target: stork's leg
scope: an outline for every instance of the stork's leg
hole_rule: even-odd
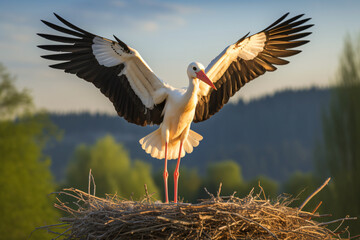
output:
[[[169,203],[168,194],[168,179],[167,162],[167,150],[168,144],[166,141],[165,146],[165,158],[164,171],[163,176],[164,180],[165,194],[166,203]]]
[[[174,203],[177,203],[178,195],[178,184],[179,172],[179,168],[181,156],[183,142],[181,140],[180,145],[179,156],[177,162],[176,168],[174,172]]]

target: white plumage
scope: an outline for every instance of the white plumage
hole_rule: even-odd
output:
[[[303,25],[310,19],[299,19],[304,15],[299,15],[286,20],[287,13],[261,32],[248,37],[246,36],[224,49],[205,69],[202,64],[195,62],[191,63],[187,69],[189,84],[187,89],[178,89],[170,86],[159,79],[153,72],[137,51],[127,45],[115,36],[116,42],[90,33],[72,24],[55,14],[55,15],[67,28],[43,21],[48,26],[68,36],[62,36],[43,34],[38,35],[49,40],[66,44],[56,45],[40,45],[42,49],[59,52],[55,54],[42,56],[47,59],[62,61],[50,67],[64,70],[88,81],[93,83],[106,96],[112,101],[119,116],[124,117],[127,121],[143,126],[154,124],[160,125],[158,129],[143,138],[139,141],[143,149],[154,158],[165,159],[164,179],[166,198],[168,203],[167,186],[167,159],[178,159],[174,175],[175,184],[174,201],[177,202],[177,181],[179,174],[180,159],[197,147],[202,139],[201,135],[190,129],[191,123],[204,121],[219,111],[240,88],[248,82],[268,71],[276,70],[275,65],[281,65],[289,63],[282,57],[288,57],[296,54],[301,51],[292,49],[309,42],[305,40],[297,40],[309,36],[310,32],[302,32],[313,25]]]

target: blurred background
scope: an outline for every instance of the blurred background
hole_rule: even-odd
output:
[[[345,1],[207,1],[117,0],[95,1],[1,1],[0,6],[0,239],[25,239],[36,227],[57,223],[62,214],[53,207],[54,196],[48,194],[66,187],[74,187],[87,191],[89,168],[93,171],[98,197],[116,193],[122,197],[136,200],[143,197],[145,183],[155,199],[163,200],[162,162],[146,155],[137,141],[155,128],[143,128],[129,123],[118,117],[110,101],[92,85],[72,75],[46,67],[51,63],[41,58],[47,52],[35,46],[48,43],[35,33],[53,33],[39,19],[57,23],[54,12],[87,31],[109,38],[114,34],[130,46],[136,49],[159,77],[175,87],[187,86],[186,66],[193,61],[202,62],[205,66],[227,46],[235,42],[249,31],[253,34],[263,29],[288,11],[292,16],[304,13],[315,26],[310,30],[314,33],[306,38],[311,42],[299,48],[304,52],[288,59],[290,63],[245,85],[222,110],[208,121],[192,125],[192,129],[205,137],[200,146],[182,160],[180,171],[179,194],[183,201],[196,203],[198,199],[209,197],[203,188],[214,194],[222,181],[222,195],[232,195],[235,190],[238,197],[245,197],[252,189],[258,194],[260,184],[264,190],[266,198],[275,199],[286,192],[296,198],[292,206],[298,206],[328,177],[332,177],[331,183],[304,208],[310,212],[322,201],[318,212],[333,215],[323,221],[350,216],[360,216],[360,87],[360,1]],[[360,233],[360,221],[344,222],[353,237]],[[35,231],[30,239],[50,239],[51,235],[43,231]],[[171,160],[169,174],[175,167],[175,162]],[[336,230],[338,224],[329,227]],[[172,182],[169,193],[172,197]]]

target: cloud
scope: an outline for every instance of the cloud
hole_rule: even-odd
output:
[[[130,1],[114,0],[109,2],[109,3],[115,10],[117,14],[117,18],[121,18],[127,21],[128,24],[136,28],[146,31],[151,32],[155,32],[163,30],[178,28],[184,26],[187,22],[185,16],[200,10],[201,9],[196,7],[196,4],[192,3],[191,6],[184,4],[176,3],[172,3],[164,1],[154,0],[138,0]]]
[[[185,25],[186,25],[186,21],[182,18],[177,16],[167,15],[159,15],[154,18],[155,19],[147,20],[137,20],[132,22],[131,24],[137,29],[143,30],[149,32],[157,32],[163,30],[173,29],[181,27]]]
[[[143,30],[151,32],[153,32],[159,29],[159,25],[156,22],[152,21],[146,21],[144,22],[139,24],[143,29]]]

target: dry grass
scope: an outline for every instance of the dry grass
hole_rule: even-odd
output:
[[[274,202],[265,199],[261,199],[260,194],[255,195],[251,192],[248,196],[242,199],[234,196],[220,197],[220,187],[216,197],[211,194],[209,199],[203,200],[197,204],[188,204],[184,203],[174,204],[166,204],[154,201],[147,192],[142,201],[131,201],[122,199],[116,196],[108,196],[106,200],[73,188],[63,190],[58,194],[70,196],[75,199],[74,204],[66,203],[59,200],[55,207],[67,212],[69,216],[61,219],[62,223],[55,225],[42,227],[55,234],[56,238],[67,239],[341,239],[339,234],[326,228],[329,223],[338,221],[342,222],[351,218],[341,219],[323,223],[314,220],[318,220],[325,216],[300,210],[304,207],[296,208],[287,207],[291,201],[285,197],[280,197]],[[57,232],[63,227],[66,231]]]

